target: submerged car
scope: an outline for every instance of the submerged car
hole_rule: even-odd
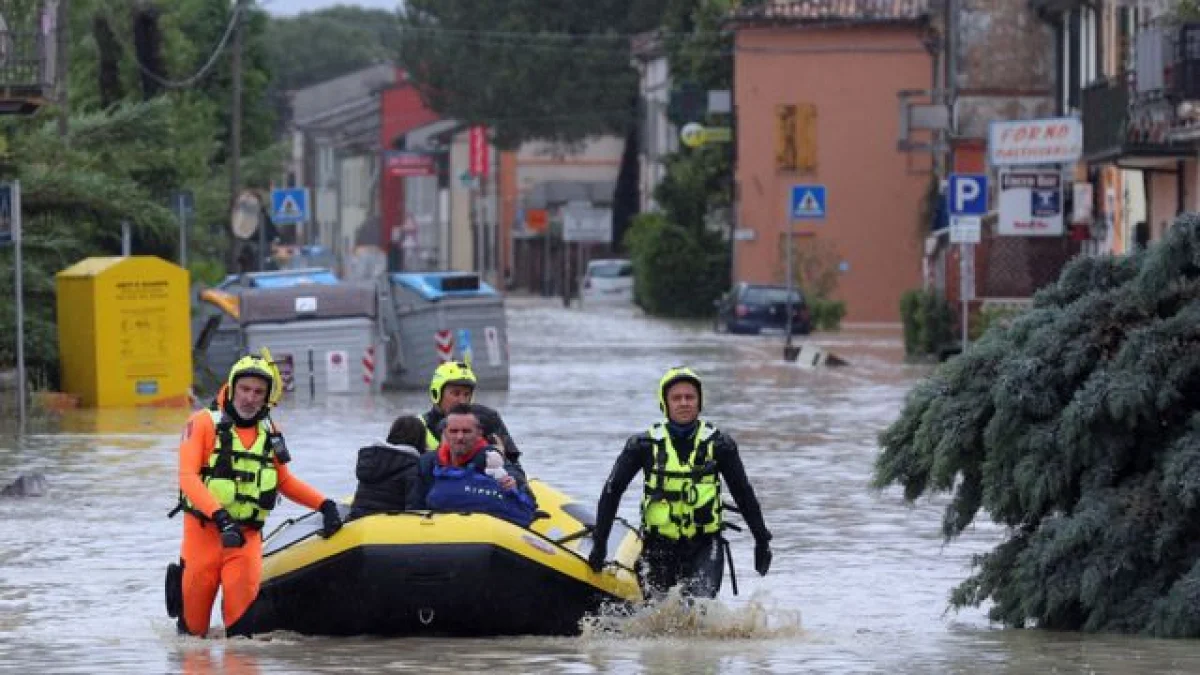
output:
[[[630,261],[622,259],[596,259],[589,262],[581,283],[581,304],[612,303],[633,305],[633,266]]]
[[[739,283],[717,302],[717,315],[714,328],[719,332],[754,334],[765,332],[786,332],[789,301],[789,289],[785,286]],[[802,293],[797,289],[791,289],[790,305],[792,310],[792,334],[808,334],[812,330],[809,311]]]

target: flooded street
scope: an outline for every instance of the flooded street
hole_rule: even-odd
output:
[[[515,300],[509,307],[512,391],[480,393],[478,401],[500,408],[531,473],[592,506],[625,437],[644,429],[658,417],[655,385],[668,365],[688,364],[704,377],[705,416],[735,437],[775,538],[773,571],[765,579],[752,572],[753,542],[747,533],[732,533],[740,594],[734,597],[727,581],[720,598],[722,607],[696,635],[664,636],[634,624],[618,635],[476,640],[311,638],[289,634],[234,641],[179,638],[163,607],[163,567],[177,557],[181,524],[164,516],[176,501],[176,448],[185,415],[180,411],[72,412],[53,422],[40,422],[18,447],[10,428],[0,438],[0,485],[31,469],[46,474],[50,494],[41,498],[0,499],[0,673],[306,673],[412,671],[421,672],[667,673],[820,672],[853,673],[1200,673],[1200,642],[995,630],[980,611],[947,612],[949,590],[968,575],[970,557],[992,547],[1000,532],[983,522],[967,536],[944,547],[939,536],[942,501],[905,505],[896,490],[874,495],[867,488],[879,430],[896,416],[906,391],[926,370],[902,365],[899,331],[856,329],[817,340],[851,362],[851,367],[815,371],[780,362],[781,339],[717,335],[706,325],[665,323],[622,311],[571,311],[539,300]],[[289,436],[295,473],[333,497],[353,494],[355,450],[385,433],[393,416],[427,409],[426,394],[406,391],[371,399],[332,399],[321,404],[284,405],[276,416]],[[626,492],[621,515],[636,520],[640,479]],[[728,637],[737,622],[753,626],[748,637]],[[272,519],[298,511],[287,502]]]

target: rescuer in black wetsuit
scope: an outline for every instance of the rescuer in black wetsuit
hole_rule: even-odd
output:
[[[652,426],[649,431],[631,437],[619,455],[599,499],[589,564],[597,572],[603,568],[607,555],[607,542],[623,493],[639,470],[644,473],[645,485],[641,508],[643,543],[640,570],[645,595],[658,595],[682,583],[684,595],[714,598],[720,589],[724,570],[721,486],[724,481],[755,539],[755,569],[761,576],[768,573],[772,557],[769,543],[772,537],[764,522],[761,507],[748,480],[735,441],[699,417],[702,406],[702,387],[699,377],[689,368],[673,368],[664,375],[659,386],[660,407],[667,419]]]

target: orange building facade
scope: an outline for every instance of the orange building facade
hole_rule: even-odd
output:
[[[923,42],[924,18],[917,13],[867,21],[774,17],[769,21],[738,20],[735,24],[735,102],[737,113],[738,230],[734,247],[734,280],[757,283],[786,283],[786,251],[793,185],[822,185],[827,190],[824,219],[793,221],[794,265],[837,268],[837,285],[832,297],[845,301],[849,322],[898,322],[900,294],[922,284],[923,237],[922,201],[931,179],[932,167],[930,157],[897,150],[900,91],[931,89],[934,59]]]

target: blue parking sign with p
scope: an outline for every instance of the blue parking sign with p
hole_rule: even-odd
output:
[[[954,216],[982,216],[987,214],[988,181],[986,175],[978,174],[952,174],[949,179],[948,191],[949,215]]]

